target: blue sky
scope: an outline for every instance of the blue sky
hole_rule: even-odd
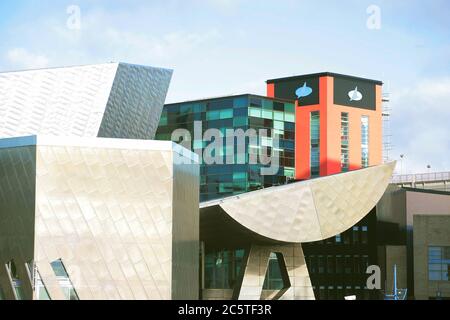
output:
[[[383,80],[391,94],[391,130],[393,146],[392,159],[404,154],[403,172],[427,172],[426,165],[430,164],[433,171],[450,170],[450,21],[450,0],[396,0],[384,1],[366,0],[316,1],[284,0],[168,0],[164,1],[112,0],[67,1],[63,0],[0,0],[0,71],[30,68],[118,61],[173,68],[175,72],[168,96],[169,102],[188,99],[247,92],[265,94],[265,79],[314,72],[329,71]],[[69,29],[66,24],[69,16],[66,11],[70,5],[78,5],[81,11],[80,30]],[[381,28],[376,30],[368,29],[366,23],[370,15],[366,11],[370,5],[379,6],[381,16]]]

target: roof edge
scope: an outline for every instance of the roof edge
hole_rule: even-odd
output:
[[[292,80],[299,79],[306,77],[317,77],[328,76],[346,78],[360,81],[364,81],[374,83],[379,85],[383,85],[383,81],[366,78],[348,75],[330,72],[319,72],[321,73],[316,73],[293,76],[276,78],[266,80],[267,84]]]

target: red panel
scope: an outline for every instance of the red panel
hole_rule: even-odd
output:
[[[270,97],[274,98],[275,96],[275,84],[273,83],[268,83],[267,86],[267,96]]]
[[[327,106],[328,90],[327,81],[328,77],[321,77],[319,80],[319,96],[320,110],[319,108],[320,114],[320,176],[324,176],[328,174],[327,165],[327,155],[328,157],[327,148]]]
[[[299,108],[296,100],[295,107],[296,122],[295,135],[295,178],[298,180],[302,180],[309,179],[311,174],[310,171],[310,116],[311,108],[307,107]]]

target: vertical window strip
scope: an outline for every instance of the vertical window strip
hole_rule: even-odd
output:
[[[50,296],[46,287],[41,277],[38,269],[34,262],[30,262],[26,264],[32,281],[32,286],[33,290],[35,293],[36,300],[51,300]]]
[[[6,265],[7,266],[7,270],[9,274],[17,300],[24,300],[24,294],[22,286],[22,280],[19,278],[16,265],[15,264],[14,260],[10,260]]]
[[[79,300],[79,298],[77,293],[71,281],[64,265],[61,259],[59,259],[52,262],[51,261],[51,266],[54,272],[60,286],[67,300]]]
[[[349,169],[349,120],[348,113],[346,112],[342,112],[341,115],[341,171],[346,173]]]
[[[319,111],[315,111],[310,113],[310,161],[311,177],[315,177],[319,176],[320,172],[320,116]]]
[[[362,168],[365,168],[369,166],[369,117],[367,116],[362,116],[361,119],[361,164]]]

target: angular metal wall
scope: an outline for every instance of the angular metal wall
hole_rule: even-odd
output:
[[[0,205],[2,218],[6,212],[12,212],[8,226],[23,223],[26,227],[26,231],[14,233],[26,235],[23,241],[28,250],[26,261],[34,260],[51,299],[64,299],[59,282],[50,266],[51,262],[61,259],[80,299],[198,299],[198,223],[198,164],[174,164],[174,156],[180,147],[170,142],[138,141],[126,141],[114,139],[78,139],[51,138],[41,139],[37,137],[37,146],[13,146],[12,142],[3,142],[6,147],[0,149],[2,169],[9,172],[8,179],[3,179]],[[28,207],[26,224],[14,206],[21,199],[15,199],[11,194],[21,195],[35,179],[35,197],[28,191],[25,200],[35,202],[35,211]],[[0,241],[0,245],[13,248],[2,256],[3,262],[15,257],[20,251],[11,243],[18,240],[11,233],[7,233]],[[28,154],[30,148],[36,148],[36,161],[29,157],[28,164],[37,171],[22,170],[23,153]]]
[[[99,136],[104,137],[146,139],[150,139],[154,137],[172,74],[172,70],[118,63],[102,64],[4,73],[0,73],[0,138],[33,135],[95,137]]]

